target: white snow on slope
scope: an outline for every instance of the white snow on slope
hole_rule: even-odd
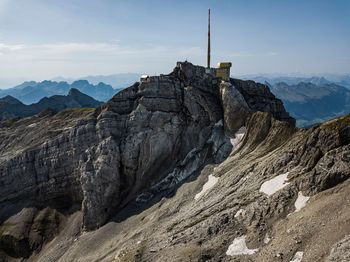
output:
[[[250,255],[255,253],[259,250],[257,249],[249,249],[246,245],[245,239],[246,237],[244,234],[243,236],[235,238],[230,246],[229,245],[227,252],[226,250],[226,255],[230,256],[241,255]]]
[[[208,181],[204,184],[202,189],[201,192],[197,193],[194,198],[196,200],[197,200],[207,193],[218,181],[218,178],[214,176],[211,173],[208,178]]]
[[[241,127],[235,134],[235,137],[230,139],[231,144],[232,144],[234,150],[237,146],[238,146],[245,134],[246,130],[246,128],[245,127]]]
[[[263,241],[264,241],[265,244],[268,244],[271,240],[271,239],[268,233],[266,233],[266,234]]]
[[[295,211],[293,212],[297,212],[299,211],[304,207],[305,207],[306,204],[310,197],[306,196],[303,195],[302,192],[298,192],[298,196],[296,201],[294,205],[295,205]]]
[[[270,196],[277,192],[279,190],[283,188],[289,184],[287,181],[288,181],[287,177],[289,172],[286,172],[286,173],[279,175],[269,180],[264,182],[261,186],[259,191],[264,193]]]
[[[234,218],[243,217],[245,216],[246,212],[244,209],[239,209],[234,216]]]
[[[301,262],[303,257],[303,252],[299,251],[297,252],[296,252],[292,260],[289,261],[291,262]]]

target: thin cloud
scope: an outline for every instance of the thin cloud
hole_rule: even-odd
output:
[[[117,40],[112,42],[73,42],[30,44],[18,44],[0,43],[0,72],[10,77],[21,76],[25,75],[29,77],[39,75],[46,78],[58,75],[62,75],[69,76],[74,75],[97,74],[106,74],[118,72],[140,72],[152,66],[153,72],[163,72],[174,65],[176,61],[183,60],[190,57],[193,62],[197,58],[201,57],[203,52],[199,47],[193,46],[166,46],[150,45],[128,46],[120,44]]]
[[[25,48],[25,46],[21,44],[17,44],[13,45],[10,44],[0,43],[0,52],[3,53],[15,51],[20,50]]]
[[[0,51],[4,54],[9,53],[7,54],[12,54],[13,51],[22,51],[16,53],[28,53],[32,52],[34,54],[46,53],[57,54],[82,53],[85,52],[103,52],[126,53],[132,53],[140,51],[136,49],[126,48],[121,47],[118,43],[110,43],[96,42],[92,43],[72,42],[66,43],[42,44],[29,45],[21,44],[14,44],[0,43]]]
[[[277,56],[278,54],[277,52],[269,51],[271,52],[255,53],[245,52],[241,52],[233,53],[229,54],[229,56],[234,57],[264,57]]]
[[[180,55],[199,55],[203,51],[198,47],[181,47],[173,48],[161,46],[135,47],[127,46],[123,46],[118,43],[96,42],[89,43],[79,42],[70,42],[66,43],[40,44],[33,45],[0,43],[0,52],[5,55],[13,55],[15,50],[18,57],[23,54],[24,59],[28,55],[32,54],[33,56],[37,57],[41,55],[53,55],[51,56],[59,55],[89,53],[101,54],[104,53],[111,55],[138,55],[166,53],[170,52]]]

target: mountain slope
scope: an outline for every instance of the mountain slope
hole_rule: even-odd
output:
[[[268,114],[254,113],[248,121],[246,135],[225,161],[219,164],[206,165],[198,176],[194,175],[181,186],[145,210],[129,214],[130,207],[98,230],[82,234],[74,242],[74,237],[69,238],[73,241],[66,245],[62,234],[45,248],[42,254],[32,258],[43,262],[49,257],[63,256],[60,261],[215,261],[272,261],[291,261],[300,251],[304,262],[321,261],[346,261],[350,254],[347,250],[350,244],[344,237],[350,233],[349,221],[350,209],[346,204],[350,199],[349,168],[349,130],[343,129],[350,125],[350,116],[325,124],[318,128],[307,130],[296,130],[288,124],[275,120]],[[289,182],[281,189],[270,195],[260,191],[263,184],[285,174]],[[298,204],[299,211],[295,208],[296,203],[301,202],[301,195],[309,198],[304,206]],[[80,214],[76,213],[70,220],[78,224]],[[339,242],[343,242],[343,250],[334,251]],[[217,182],[210,186],[210,177],[215,177]],[[134,208],[142,203],[140,199],[132,204]],[[63,245],[63,250],[54,249],[54,245]],[[243,242],[247,247],[242,249]],[[208,189],[202,193],[204,188]]]
[[[338,85],[343,86],[349,89],[350,87],[350,76],[348,75],[340,75],[324,74],[324,76],[301,77],[291,76],[272,76],[266,75],[268,76],[260,75],[252,75],[244,77],[243,79],[248,79],[246,78],[259,82],[263,83],[267,82],[271,84],[272,85],[274,85],[278,83],[283,82],[289,85],[296,85],[301,82],[308,83],[310,83],[321,86],[327,84],[331,84],[333,83]]]
[[[76,89],[72,88],[69,92],[67,96],[60,95],[56,95],[48,98],[47,97],[43,98],[37,103],[29,105],[25,105],[18,100],[10,96],[7,96],[3,98],[0,98],[0,119],[9,119],[18,117],[29,116],[36,114],[50,108],[55,111],[60,111],[67,108],[95,108],[101,105],[102,103],[82,93]]]
[[[63,111],[53,116],[42,116],[22,119],[0,130],[0,182],[2,189],[0,196],[0,250],[0,258],[7,260],[24,257],[31,261],[274,261],[291,261],[297,252],[303,252],[304,261],[322,261],[328,256],[345,255],[339,248],[330,254],[332,247],[340,241],[346,246],[345,235],[349,234],[349,205],[344,205],[348,195],[350,141],[349,116],[306,130],[295,129],[294,121],[284,109],[282,102],[273,95],[265,85],[234,79],[229,82],[220,82],[201,67],[186,62],[179,63],[172,73],[150,78],[147,82],[138,83],[120,92],[104,105],[93,112]],[[304,208],[302,195],[310,198]],[[296,201],[300,213],[293,213]],[[280,190],[272,192],[278,185]]]
[[[64,81],[59,82],[44,80],[46,81],[38,82],[31,81],[22,83],[22,84],[12,88],[0,90],[0,97],[3,97],[9,95],[14,97],[27,104],[37,103],[41,98],[57,95],[64,95],[68,93],[71,88],[77,89],[81,92],[90,96],[99,101],[105,101],[109,99],[119,91],[118,89],[113,89],[112,86],[101,83],[101,82],[96,85],[91,84],[85,80],[80,80],[74,81],[71,85]]]
[[[6,96],[2,98],[0,98],[0,120],[3,119],[9,119],[14,118],[20,116],[27,116],[32,115],[36,113],[33,109],[32,107],[23,104],[22,102],[11,96]]]
[[[295,85],[290,85],[282,82],[276,84],[271,87],[271,91],[284,102],[286,108],[297,121],[300,126],[307,126],[315,123],[324,121],[350,112],[350,90],[338,85],[332,83],[328,84],[317,85],[310,83],[301,82]]]

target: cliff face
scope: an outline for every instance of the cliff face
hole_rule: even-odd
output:
[[[105,233],[104,244],[113,238],[113,246],[123,239],[125,243],[112,253],[142,256],[144,261],[155,261],[155,251],[161,261],[178,260],[170,255],[189,243],[195,252],[213,247],[207,256],[219,259],[234,235],[248,233],[248,239],[259,238],[251,243],[255,246],[261,245],[261,235],[272,229],[270,224],[286,215],[298,189],[310,195],[315,194],[344,181],[349,175],[340,157],[348,148],[349,130],[340,125],[324,130],[320,128],[309,131],[296,131],[293,119],[285,111],[281,102],[273,96],[267,87],[252,82],[232,79],[230,83],[222,83],[211,75],[205,74],[204,68],[185,62],[179,63],[172,73],[150,78],[145,82],[137,83],[119,93],[100,108],[93,110],[66,110],[55,115],[45,114],[20,120],[0,129],[0,221],[2,225],[0,232],[0,245],[5,257],[29,257],[34,250],[44,249],[39,255],[34,254],[32,259],[46,261],[64,256],[63,261],[103,259],[97,254],[109,253],[102,244],[100,252],[89,246]],[[295,169],[295,179],[287,195],[278,196],[281,202],[267,199],[255,190],[269,176]],[[193,197],[209,173],[219,179],[216,196],[210,199],[202,192],[194,202]],[[320,168],[320,176],[315,175],[320,160],[332,162],[336,167],[335,173],[326,175]],[[135,248],[134,240],[140,238],[147,247],[144,254],[137,255],[136,249],[127,249],[127,243]],[[235,218],[235,213],[241,206],[248,210],[250,218],[241,224]],[[116,227],[111,228],[111,223],[94,232],[86,233],[91,240],[79,236],[80,226],[89,231],[103,226],[107,221],[117,221]],[[235,146],[244,131],[243,125],[247,131],[240,146]],[[97,252],[88,259],[88,251],[81,249],[88,248]],[[156,219],[144,220],[145,214],[156,215]],[[122,237],[129,227],[131,235]],[[43,247],[43,243],[49,242],[57,234],[55,240]],[[178,258],[187,256],[181,251]],[[264,224],[261,231],[253,231]],[[105,231],[114,232],[114,238]],[[192,181],[198,176],[194,187]],[[254,173],[249,179],[244,177]],[[69,249],[77,238],[77,243]],[[205,249],[199,248],[204,243]],[[63,248],[56,248],[59,243]]]

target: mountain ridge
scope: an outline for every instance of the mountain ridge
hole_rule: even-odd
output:
[[[66,96],[62,95],[55,95],[50,97],[46,97],[42,98],[39,102],[28,105],[23,104],[22,102],[12,96],[8,95],[0,99],[0,120],[12,119],[19,117],[26,117],[34,115],[39,113],[47,109],[51,109],[57,112],[69,108],[83,108],[85,107],[90,108],[94,108],[102,105],[102,102],[96,101],[91,97],[82,93],[77,89],[71,88]]]
[[[344,235],[350,233],[348,221],[350,210],[342,201],[349,201],[350,115],[307,129],[295,128],[295,121],[286,111],[281,100],[275,97],[266,85],[235,79],[225,82],[206,72],[206,68],[181,61],[169,75],[152,76],[121,91],[101,107],[91,111],[66,110],[54,115],[21,119],[0,130],[0,184],[3,189],[0,193],[0,221],[2,230],[0,234],[0,259],[25,258],[29,261],[211,261],[291,261],[297,254],[303,256],[303,261],[331,261],[339,252],[343,257],[349,253],[333,249],[340,243],[348,243]],[[300,207],[300,196],[309,199]],[[271,187],[277,180],[281,185]]]
[[[77,80],[69,84],[63,81],[59,82],[49,80],[45,80],[41,82],[30,81],[26,82],[12,88],[0,90],[0,97],[10,95],[20,100],[25,104],[37,103],[41,98],[56,95],[63,95],[69,92],[70,88],[75,88],[84,93],[100,101],[105,101],[109,99],[116,93],[120,90],[119,89],[115,89],[111,86],[103,83],[99,83],[96,85],[91,84],[86,80]]]
[[[333,83],[329,83],[318,85],[307,82],[300,82],[295,85],[289,85],[283,82],[280,82],[270,86],[271,91],[284,102],[284,104],[288,112],[290,112],[292,116],[296,118],[299,126],[309,126],[350,112],[350,91],[346,88]]]
[[[273,85],[279,82],[284,82],[290,85],[295,85],[301,82],[312,83],[318,85],[326,84],[329,83],[333,83],[350,89],[350,75],[346,74],[342,75],[338,75],[326,74],[310,76],[284,76],[280,74],[276,75],[253,74],[253,75],[242,76],[242,79],[250,79],[259,82],[263,83],[267,82]]]

